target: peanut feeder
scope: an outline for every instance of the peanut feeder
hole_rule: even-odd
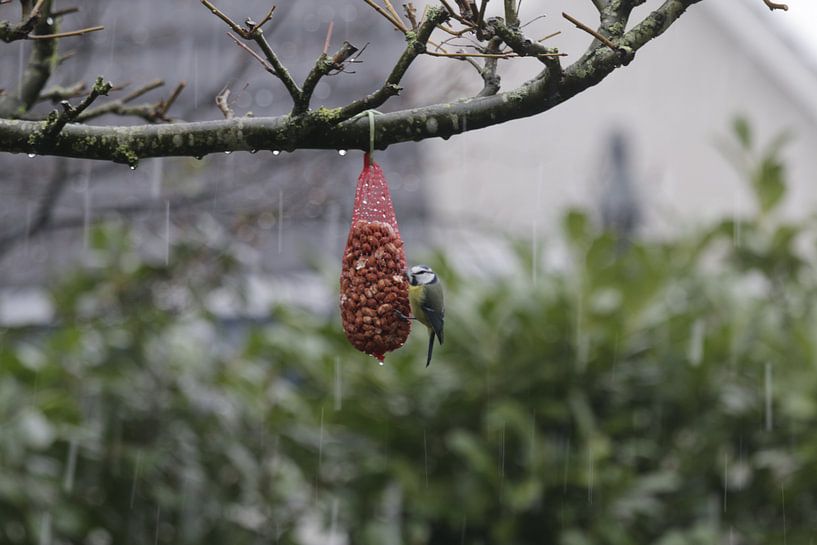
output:
[[[357,183],[352,221],[343,258],[340,282],[340,310],[345,334],[355,348],[376,358],[382,363],[386,353],[403,346],[410,331],[408,290],[405,255],[387,182],[381,169],[368,152],[364,157],[364,166]]]

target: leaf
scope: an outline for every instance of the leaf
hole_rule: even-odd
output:
[[[486,449],[484,444],[480,443],[474,435],[464,430],[457,430],[450,433],[447,439],[448,446],[452,452],[458,454],[467,465],[468,469],[483,475],[493,475],[495,472],[495,465],[489,453]]]
[[[748,121],[745,117],[739,116],[733,120],[732,128],[742,148],[748,151],[752,145],[752,137],[751,128]]]
[[[765,157],[758,166],[752,178],[752,183],[760,209],[763,213],[767,213],[771,211],[779,204],[785,193],[786,187],[784,179],[784,168],[783,164],[779,162],[776,156],[773,155]]]
[[[582,211],[576,209],[572,209],[564,216],[563,223],[563,229],[569,240],[573,245],[578,245],[587,241],[590,237],[590,233],[589,220],[586,214]]]

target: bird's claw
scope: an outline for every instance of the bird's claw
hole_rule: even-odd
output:
[[[416,318],[414,318],[409,316],[407,316],[397,309],[394,309],[394,312],[401,318],[406,321],[409,321]]]

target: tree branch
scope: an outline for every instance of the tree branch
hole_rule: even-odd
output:
[[[492,96],[499,92],[501,83],[501,79],[497,72],[498,58],[485,58],[484,67],[480,70],[480,74],[483,80],[483,87],[477,95],[479,97]],[[485,50],[489,53],[495,53],[499,52],[499,47],[502,41],[500,37],[496,36],[489,40]]]
[[[562,71],[561,65],[558,56],[558,50],[546,47],[539,43],[531,40],[525,37],[518,28],[512,26],[506,25],[502,18],[493,18],[488,21],[488,30],[498,37],[519,56],[528,56],[536,58],[555,74],[560,75]]]
[[[434,29],[448,19],[448,13],[444,10],[437,8],[430,8],[427,13],[425,18],[415,32],[407,35],[407,45],[382,87],[373,93],[342,108],[338,113],[338,121],[347,120],[364,111],[377,108],[384,103],[391,97],[397,95],[401,89],[399,83],[409,67],[418,55],[426,51],[426,46]]]
[[[112,87],[111,82],[104,82],[103,78],[99,77],[87,97],[76,107],[72,107],[68,101],[64,100],[59,103],[63,109],[62,113],[56,110],[49,115],[42,129],[31,134],[28,139],[30,144],[37,148],[43,144],[54,140],[67,123],[74,121],[95,101],[98,96],[108,94]]]
[[[201,156],[210,153],[239,150],[322,149],[368,149],[369,125],[365,118],[344,121],[344,115],[364,110],[379,101],[371,100],[341,109],[309,111],[299,117],[247,118],[157,126],[97,127],[68,123],[56,137],[35,149],[28,136],[44,129],[44,122],[0,119],[0,149],[5,151],[79,157],[129,163],[142,157],[177,156]],[[669,28],[695,0],[665,0],[662,4],[617,41],[625,57],[600,44],[593,47],[559,75],[549,70],[512,91],[384,114],[377,121],[377,145],[381,148],[395,143],[437,137],[447,138],[456,134],[542,113],[598,83],[618,67],[632,60],[637,50]],[[408,65],[406,61],[419,53],[413,44],[422,43],[418,33],[385,84],[389,87],[393,77],[400,78]],[[429,9],[429,19],[434,18],[438,10]]]
[[[167,100],[161,100],[153,104],[144,104],[133,106],[127,106],[130,102],[142,96],[148,92],[164,85],[164,80],[155,80],[135,90],[124,97],[89,109],[77,116],[76,122],[84,122],[108,114],[139,117],[150,123],[161,121],[169,121],[166,114],[178,95],[186,84],[182,81]]]
[[[31,240],[48,232],[88,226],[89,218],[85,215],[68,216],[57,219],[53,218],[54,207],[67,186],[68,174],[68,161],[60,158],[36,209],[27,225],[17,229],[13,229],[6,233],[0,233],[0,261],[16,245],[23,241]],[[229,186],[219,186],[211,190],[192,195],[180,194],[165,199],[95,208],[93,224],[108,220],[112,217],[131,217],[164,209],[169,204],[175,212],[240,192],[264,182],[256,179]]]
[[[301,90],[288,71],[278,58],[264,36],[260,28],[253,34],[253,39],[261,49],[269,63],[274,69],[274,74],[281,80],[294,102],[301,96]]]
[[[291,115],[295,116],[303,114],[309,109],[311,98],[315,88],[322,77],[328,74],[333,70],[342,70],[344,62],[359,49],[348,42],[344,42],[336,54],[331,58],[324,53],[320,55],[312,69],[304,81],[300,97],[295,102]]]
[[[38,102],[50,101],[56,103],[70,98],[74,98],[85,95],[86,87],[85,83],[81,81],[67,87],[59,86],[54,86],[49,88],[42,92],[38,98]]]
[[[43,5],[47,0],[39,0],[30,13],[30,15],[17,25],[13,25],[7,21],[0,21],[0,40],[9,43],[18,40],[49,40],[84,35],[88,33],[104,30],[104,26],[97,26],[68,31],[57,33],[44,33],[31,34],[36,28],[37,24],[44,20],[42,17]],[[53,19],[71,12],[70,10],[64,10],[56,14],[51,14]]]
[[[0,259],[21,239],[34,237],[47,228],[51,223],[53,209],[67,184],[67,171],[68,161],[61,157],[56,163],[55,169],[49,180],[38,205],[30,222],[24,227],[6,234],[0,235]]]
[[[14,117],[25,113],[33,107],[51,74],[57,60],[56,52],[57,44],[56,40],[46,39],[35,42],[20,83],[18,95],[11,94],[0,97],[0,117]],[[30,11],[26,21],[34,21],[32,29],[27,32],[35,30],[40,34],[46,34],[56,32],[56,18],[41,17],[41,12],[50,10],[50,0],[39,0]]]
[[[9,43],[14,41],[28,38],[29,34],[34,31],[35,27],[41,20],[41,15],[43,11],[43,7],[47,0],[38,0],[36,4],[26,13],[26,5],[23,3],[23,9],[22,20],[18,25],[13,25],[7,21],[0,21],[0,40]]]
[[[508,25],[512,27],[518,27],[519,25],[518,13],[516,11],[516,0],[504,0],[504,7],[505,19]]]
[[[261,49],[269,64],[264,63],[266,70],[280,79],[296,104],[301,100],[302,92],[291,76],[289,72],[279,60],[264,36],[262,26],[271,19],[275,9],[274,5],[260,22],[256,23],[249,19],[246,20],[246,28],[242,27],[233,21],[225,14],[219,10],[208,0],[200,0],[203,5],[224,22],[237,34],[247,40],[255,41]],[[259,60],[263,60],[246,47],[244,48]],[[231,36],[238,45],[244,45]]]

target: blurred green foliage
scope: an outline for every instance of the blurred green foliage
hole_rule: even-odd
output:
[[[217,290],[241,291],[230,254],[190,244],[176,246],[169,266],[139,259],[124,231],[109,227],[94,231],[97,266],[69,275],[52,292],[58,317],[52,327],[7,329],[0,338],[0,542],[14,544],[56,543],[109,544],[479,544],[638,545],[807,543],[817,531],[817,423],[815,221],[785,222],[777,214],[786,187],[780,140],[758,152],[747,122],[736,122],[732,154],[755,196],[756,212],[671,240],[650,239],[624,246],[610,233],[598,233],[584,212],[566,214],[564,234],[573,263],[568,270],[532,273],[531,244],[514,244],[516,261],[504,277],[468,278],[438,254],[430,263],[447,283],[447,339],[430,368],[424,368],[425,335],[416,335],[382,367],[348,346],[335,313],[325,316],[287,307],[273,308],[269,323],[226,321],[210,314],[203,303]]]

